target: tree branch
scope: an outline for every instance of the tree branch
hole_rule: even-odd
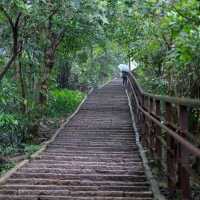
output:
[[[197,25],[199,25],[200,23],[200,21],[191,17],[189,17],[183,13],[174,6],[173,7],[173,8],[175,11],[177,13],[182,17],[186,19],[187,21],[195,23]]]
[[[15,22],[15,27],[18,27],[20,18],[22,15],[22,13],[20,11],[17,16],[17,18]]]
[[[20,18],[22,14],[20,11],[18,14],[15,22],[14,23],[12,19],[6,11],[2,6],[1,4],[0,6],[0,10],[2,11],[9,22],[10,25],[12,29],[13,41],[13,45],[12,49],[13,49],[11,58],[9,60],[0,73],[0,83],[1,81],[11,66],[12,64],[15,60],[20,52],[21,52],[22,48],[22,43],[19,44],[18,39],[18,29]]]
[[[172,45],[170,40],[169,42],[164,33],[161,33],[161,35],[164,41],[167,46],[168,50],[172,49],[171,48],[171,44]]]
[[[6,73],[8,71],[12,64],[15,60],[17,56],[17,54],[14,54],[10,59],[7,64],[6,64],[4,68],[0,73],[0,83]]]
[[[9,22],[12,28],[14,28],[14,24],[12,19],[3,7],[4,6],[0,5],[0,9],[3,13]]]
[[[52,10],[52,13],[49,15],[48,20],[48,30],[51,31],[52,25],[52,20],[53,16],[57,13],[58,9]]]
[[[2,80],[4,76],[7,72],[11,66],[13,62],[14,62],[18,55],[22,50],[22,45],[21,45],[17,52],[14,54],[12,56],[7,63],[3,69],[0,73],[0,83],[1,81]]]
[[[16,19],[13,29],[12,33],[13,35],[13,54],[17,54],[17,53],[21,47],[19,47],[18,37],[19,25],[19,21],[22,14],[23,13],[19,12]]]
[[[57,48],[60,43],[62,40],[66,31],[66,28],[62,28],[64,29],[61,29],[59,33],[57,34],[56,39],[55,47]]]

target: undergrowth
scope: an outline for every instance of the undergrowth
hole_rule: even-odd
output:
[[[70,113],[74,111],[80,103],[84,97],[86,95],[83,93],[78,91],[74,91],[66,89],[56,89],[50,92],[50,99],[48,109],[48,116],[53,117],[57,117],[66,116]]]
[[[50,91],[48,104],[46,108],[46,114],[45,118],[34,120],[34,114],[30,115],[30,113],[26,116],[22,116],[19,111],[18,113],[14,111],[8,110],[3,110],[0,114],[0,176],[7,171],[15,165],[15,161],[12,161],[12,158],[17,157],[23,155],[28,158],[35,152],[40,149],[41,146],[38,141],[36,137],[43,137],[42,133],[40,133],[40,130],[38,135],[31,135],[30,127],[35,120],[38,124],[39,127],[41,122],[47,127],[47,135],[46,140],[51,136],[50,131],[54,131],[56,127],[52,128],[48,123],[44,123],[45,121],[48,122],[50,118],[52,123],[53,124],[57,123],[60,119],[64,119],[71,113],[75,110],[85,96],[85,94],[78,91],[74,91],[66,89],[55,89]]]

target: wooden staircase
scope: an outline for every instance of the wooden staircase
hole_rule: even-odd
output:
[[[32,160],[14,173],[4,184],[0,186],[0,200],[123,200],[152,200],[153,196],[147,179],[144,170],[142,160],[136,142],[129,110],[127,97],[121,84],[121,80],[115,80],[102,88],[93,92],[82,106],[79,111],[63,130],[62,130],[53,143],[35,159]]]

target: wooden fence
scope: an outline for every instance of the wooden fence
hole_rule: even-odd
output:
[[[191,160],[198,159],[200,158],[200,150],[193,134],[189,130],[189,116],[191,113],[200,109],[200,101],[186,98],[178,98],[166,96],[162,96],[150,94],[143,91],[133,74],[129,72],[127,85],[127,89],[135,116],[136,124],[140,132],[140,140],[144,147],[148,149],[151,155],[157,162],[158,169],[166,175],[168,184],[168,188],[170,195],[174,196],[176,192],[181,192],[181,200],[187,200],[191,199],[191,177],[199,176],[194,174],[194,170],[192,170]]]

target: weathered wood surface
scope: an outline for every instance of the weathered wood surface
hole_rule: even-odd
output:
[[[119,80],[115,80],[102,88],[93,92],[82,106],[77,114],[60,133],[52,143],[36,158],[26,164],[11,176],[4,184],[0,186],[0,200],[119,200],[151,200],[153,199],[149,184],[145,175],[144,169],[136,143],[129,111],[127,96]]]

